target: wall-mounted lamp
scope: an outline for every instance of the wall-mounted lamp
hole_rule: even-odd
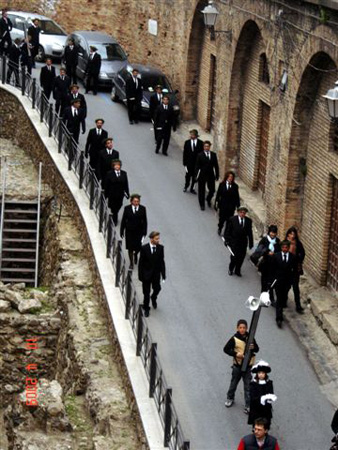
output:
[[[215,40],[216,33],[224,33],[229,35],[231,41],[232,34],[232,30],[215,30],[215,24],[219,13],[217,9],[213,4],[213,0],[209,0],[208,5],[200,12],[203,14],[204,22],[205,26],[209,29],[210,33],[210,38],[211,40]]]

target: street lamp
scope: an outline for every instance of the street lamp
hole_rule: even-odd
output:
[[[329,115],[332,121],[334,122],[338,122],[338,81],[336,81],[335,84],[335,88],[328,90],[328,92],[322,97],[327,99],[328,109]]]
[[[225,33],[230,35],[230,40],[232,31],[215,30],[215,25],[219,12],[213,3],[213,0],[209,0],[208,5],[201,12],[203,15],[204,22],[205,26],[209,29],[210,33],[210,38],[211,40],[215,40],[215,33]]]
[[[250,347],[252,343],[253,344],[256,331],[261,310],[262,307],[269,307],[271,304],[269,292],[262,292],[259,298],[257,298],[250,296],[245,303],[245,306],[249,308],[253,313],[251,322],[249,330],[249,333],[245,349],[243,362],[241,370],[244,372],[247,370],[248,365],[251,358],[251,351]]]

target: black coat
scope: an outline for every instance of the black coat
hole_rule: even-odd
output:
[[[11,21],[8,17],[6,22],[3,17],[1,17],[0,22],[0,42],[3,46],[4,41],[7,41],[8,45],[9,46],[10,46],[12,41],[10,33],[10,31],[12,31],[13,26]]]
[[[46,90],[50,91],[54,89],[54,84],[56,76],[55,67],[51,65],[51,70],[48,69],[46,65],[41,68],[40,75],[40,84],[43,89]]]
[[[28,28],[27,34],[32,37],[31,38],[30,42],[33,47],[38,47],[39,45],[39,40],[41,29],[40,27],[36,27],[32,25]]]
[[[8,56],[9,58],[9,63],[13,68],[18,69],[19,65],[19,62],[21,54],[21,50],[14,42],[10,47]]]
[[[334,415],[332,421],[331,425],[332,431],[336,434],[338,434],[338,408]]]
[[[102,181],[102,186],[106,185],[105,184],[105,179],[107,174],[111,169],[112,171],[112,161],[118,159],[119,159],[119,152],[114,149],[112,151],[111,155],[109,155],[106,148],[102,149],[99,154],[98,167],[98,173],[99,177]]]
[[[160,101],[158,98],[158,94],[156,93],[155,93],[151,95],[149,102],[149,111],[151,119],[154,120],[155,113],[158,107],[159,106],[161,105],[163,96],[161,93],[160,97]]]
[[[258,262],[258,258],[262,257],[258,267],[259,271],[267,277],[269,281],[274,281],[272,280],[273,274],[272,265],[272,261],[271,259],[273,255],[269,255],[270,251],[269,246],[270,243],[266,235],[259,242],[257,248],[255,252],[252,256],[257,255],[257,260],[256,265]],[[274,248],[273,253],[277,253],[281,251],[280,246],[280,239],[276,237],[276,243],[274,244]],[[254,262],[252,258],[253,263]]]
[[[183,156],[183,165],[187,167],[189,171],[190,172],[194,172],[196,164],[197,155],[201,152],[203,151],[203,141],[199,139],[197,139],[197,144],[193,151],[192,147],[192,141],[193,140],[189,139],[184,142]]]
[[[139,280],[142,282],[148,282],[150,281],[159,282],[160,280],[161,275],[163,280],[166,278],[166,271],[164,257],[164,248],[162,245],[158,244],[156,248],[156,252],[152,254],[150,244],[146,244],[141,247],[140,258],[139,260],[138,271]]]
[[[227,183],[222,181],[219,185],[216,196],[215,203],[220,210],[227,218],[231,217],[234,213],[236,208],[240,206],[240,201],[238,185],[234,182],[231,184],[229,189],[227,189]]]
[[[65,48],[64,53],[63,59],[66,66],[71,66],[76,67],[78,63],[78,54],[79,50],[78,46],[73,45],[73,49],[72,50],[68,44]]]
[[[261,397],[265,395],[274,393],[273,388],[273,384],[271,380],[267,380],[266,384],[260,384],[254,380],[250,384],[250,409],[248,421],[248,424],[253,424],[257,418],[266,418],[270,423],[272,416],[272,406],[269,402],[264,405],[261,404]]]
[[[271,258],[273,278],[277,280],[275,286],[276,289],[282,288],[288,290],[291,286],[295,275],[297,270],[297,264],[296,259],[294,255],[288,252],[288,261],[285,263],[282,258],[282,251],[274,254]]]
[[[101,135],[97,135],[97,128],[94,128],[89,131],[87,138],[85,149],[85,156],[88,157],[88,153],[90,158],[90,163],[93,168],[96,168],[99,158],[100,150],[104,150],[105,146],[104,142],[108,137],[108,133],[105,129],[101,129]]]
[[[71,82],[70,78],[66,75],[65,74],[63,81],[60,75],[55,78],[54,83],[53,96],[55,100],[64,101],[66,102],[69,91],[69,89]]]
[[[23,42],[20,47],[21,51],[21,62],[22,66],[27,66],[32,63],[31,47],[27,47],[31,44],[28,44],[27,42]],[[41,70],[40,72],[40,77],[41,75]]]
[[[244,219],[244,227],[240,226],[239,218],[238,214],[228,219],[224,235],[225,241],[231,248],[235,255],[238,252],[244,251],[249,244],[249,248],[253,248],[253,243],[252,220],[246,216]]]
[[[218,180],[219,176],[219,169],[217,157],[216,153],[210,151],[210,160],[206,155],[204,151],[199,153],[196,160],[195,175],[196,180],[206,181],[211,179]]]
[[[63,121],[67,127],[69,131],[69,132],[73,134],[75,139],[77,140],[80,130],[80,126],[82,126],[82,130],[84,134],[86,129],[85,124],[85,114],[83,110],[84,109],[79,108],[77,111],[77,115],[74,116],[72,112],[72,108],[70,107],[66,107],[63,113]]]
[[[105,191],[105,195],[108,200],[108,205],[112,211],[119,211],[122,205],[124,197],[129,198],[129,186],[128,181],[127,172],[120,170],[120,176],[117,176],[115,170],[110,170],[106,175],[104,187]]]
[[[129,101],[134,99],[139,102],[142,100],[143,94],[143,89],[141,83],[141,81],[138,77],[137,82],[137,88],[135,83],[132,76],[131,76],[127,78],[126,83],[126,97]]]
[[[120,228],[120,234],[122,238],[125,234],[126,240],[126,249],[139,252],[141,248],[141,241],[143,236],[146,236],[147,232],[147,219],[146,208],[140,204],[138,207],[138,211],[134,213],[132,205],[127,205],[124,209],[123,215]]]
[[[67,96],[67,100],[70,107],[73,99],[77,98],[81,102],[80,104],[80,108],[84,110],[85,114],[85,117],[87,117],[87,105],[86,100],[84,95],[80,93],[78,93],[76,97],[71,93],[68,93]]]
[[[86,74],[96,76],[98,76],[100,72],[101,64],[101,58],[100,54],[96,53],[92,59],[90,55],[89,57],[86,69]]]
[[[175,132],[176,129],[176,117],[173,109],[171,105],[168,105],[168,109],[164,109],[163,103],[162,105],[158,106],[155,112],[154,117],[154,126],[157,130],[161,131],[170,131],[172,127]]]

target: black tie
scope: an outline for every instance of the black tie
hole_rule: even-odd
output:
[[[244,228],[244,221],[242,217],[241,220],[241,227]]]
[[[286,254],[283,254],[284,262],[285,264],[287,262],[287,258]]]
[[[153,246],[153,253],[157,252],[156,251],[156,246]]]

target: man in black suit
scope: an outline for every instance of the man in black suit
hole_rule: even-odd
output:
[[[120,160],[113,160],[112,165],[113,169],[108,172],[105,181],[104,190],[105,188],[105,195],[108,200],[108,205],[112,213],[113,221],[116,227],[118,221],[118,213],[122,206],[124,197],[129,198],[129,188],[127,172],[120,169],[122,164]]]
[[[210,150],[211,146],[211,141],[204,141],[203,146],[203,151],[197,155],[195,171],[195,178],[198,183],[198,194],[199,202],[201,210],[205,210],[205,204],[206,184],[208,188],[208,194],[206,198],[208,206],[211,207],[211,200],[215,192],[215,181],[217,181],[219,177],[219,169],[217,157],[216,153],[215,153]]]
[[[85,96],[79,92],[79,86],[76,84],[74,84],[70,86],[70,93],[68,93],[68,98],[69,106],[71,105],[72,101],[76,99],[80,100],[80,108],[84,111],[85,117],[86,119],[87,115],[87,106]]]
[[[2,16],[0,20],[0,55],[7,54],[12,44],[12,41],[10,33],[13,27],[11,20],[8,17],[8,13],[6,9],[2,10]]]
[[[98,87],[98,81],[101,65],[101,57],[97,50],[96,46],[90,46],[90,53],[86,69],[86,93],[88,93],[91,88],[91,80],[93,85],[92,91],[93,90],[93,95],[97,95]]]
[[[18,87],[20,86],[19,73],[19,62],[21,54],[20,45],[20,39],[16,38],[11,46],[9,50],[9,59],[7,75],[7,83],[9,84],[13,71],[14,73],[16,86]]]
[[[183,192],[186,192],[191,182],[190,191],[191,193],[196,194],[194,187],[195,183],[195,170],[197,155],[203,151],[203,141],[200,139],[198,139],[198,130],[194,129],[190,131],[190,139],[186,140],[184,144],[183,155],[183,165],[185,169],[185,184]]]
[[[78,63],[78,54],[79,50],[78,46],[75,45],[74,40],[70,39],[68,43],[65,48],[64,52],[63,61],[66,67],[66,72],[69,77],[74,84],[78,83],[77,82],[77,76],[76,71]]]
[[[277,326],[281,329],[283,320],[283,309],[287,306],[288,294],[293,282],[293,279],[297,270],[297,264],[295,256],[289,251],[290,247],[290,242],[285,240],[281,242],[281,252],[277,252],[271,257],[272,271],[273,275],[272,279],[276,280],[275,283],[275,290],[277,298],[276,307],[276,318]]]
[[[95,171],[98,177],[98,163],[100,151],[106,147],[104,143],[108,136],[107,131],[103,129],[104,120],[99,118],[95,120],[96,127],[90,130],[88,134],[85,149],[85,156],[89,158],[90,165]]]
[[[235,182],[235,173],[232,171],[227,171],[224,176],[224,178],[219,185],[216,196],[215,203],[215,210],[219,209],[219,214],[218,233],[220,236],[225,222],[229,220],[234,214],[236,208],[240,206],[240,201],[238,185]]]
[[[44,93],[48,100],[49,100],[51,92],[52,92],[54,88],[54,84],[56,76],[55,68],[56,67],[52,66],[52,62],[51,58],[47,58],[46,61],[46,65],[41,68],[40,75],[40,85],[43,90]]]
[[[158,84],[155,88],[155,93],[152,94],[149,101],[149,111],[151,120],[153,124],[154,125],[155,116],[156,111],[158,107],[162,104],[162,100],[163,96],[162,91],[162,86]],[[157,142],[157,136],[156,127],[154,126],[154,129],[155,142]]]
[[[104,142],[105,148],[99,152],[98,169],[98,173],[101,184],[104,188],[107,173],[112,169],[112,161],[119,159],[119,152],[113,148],[114,144],[112,138],[107,138]]]
[[[164,247],[160,243],[160,234],[158,231],[154,231],[149,234],[150,243],[142,246],[141,249],[138,270],[139,279],[142,283],[144,299],[143,307],[145,313],[145,317],[149,317],[150,306],[149,305],[151,297],[153,309],[157,309],[157,297],[161,289],[160,281],[162,276],[163,283],[166,278],[166,271],[164,257]],[[150,297],[151,287],[152,289],[152,293]]]
[[[73,106],[65,108],[63,116],[63,121],[76,142],[77,144],[79,141],[80,128],[82,125],[82,133],[84,134],[86,130],[85,121],[85,115],[84,110],[80,108],[81,102],[78,98],[71,101]]]
[[[35,57],[37,56],[39,49],[39,41],[41,29],[39,26],[39,19],[35,19],[32,21],[32,25],[28,28],[27,34],[32,37],[31,38],[30,42],[32,47],[31,50],[33,67],[35,67]]]
[[[229,246],[233,254],[231,254],[228,274],[232,275],[234,270],[237,276],[241,277],[241,269],[246,253],[248,244],[250,250],[253,246],[252,220],[245,215],[248,211],[246,207],[241,206],[237,208],[238,214],[230,218],[227,223],[224,235],[225,245]]]
[[[31,46],[30,41],[31,37],[27,35],[27,38],[22,39],[20,47],[21,51],[21,64],[22,68],[26,68],[27,73],[32,74],[32,67],[33,61],[32,63]],[[41,76],[41,71],[40,74]]]
[[[139,72],[137,69],[133,69],[130,77],[126,81],[126,93],[128,112],[129,120],[129,124],[138,123],[141,107],[141,102],[143,95],[143,90],[140,77],[139,76]]]
[[[163,155],[168,156],[167,152],[170,141],[171,133],[171,129],[176,132],[176,117],[174,111],[172,107],[169,103],[169,96],[163,96],[162,100],[162,104],[157,107],[154,118],[154,126],[156,130],[157,140],[155,153],[159,154],[158,153],[162,145],[162,151]]]
[[[67,76],[64,68],[60,68],[60,75],[56,77],[54,81],[53,96],[55,100],[55,111],[62,116],[64,110],[67,106],[69,89],[70,85],[70,78]]]
[[[142,205],[140,205],[140,194],[132,194],[130,198],[130,205],[126,206],[123,213],[120,230],[120,233],[122,240],[125,234],[126,239],[125,244],[128,251],[130,262],[130,268],[133,269],[134,263],[137,264],[137,256],[141,249],[142,242],[147,233],[147,219],[146,208]]]

